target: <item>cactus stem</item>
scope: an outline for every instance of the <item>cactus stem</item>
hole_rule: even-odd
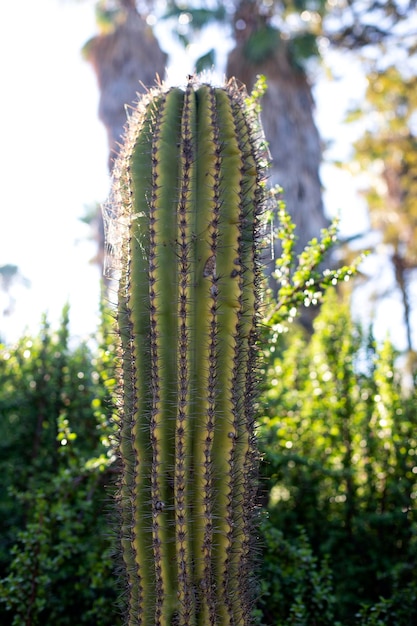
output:
[[[115,168],[115,196],[120,204],[119,218],[127,224],[118,297],[123,407],[120,417],[120,451],[123,467],[119,491],[122,548],[128,586],[128,626],[250,626],[251,622],[251,543],[255,494],[256,454],[253,399],[255,388],[256,329],[259,283],[258,217],[263,207],[262,170],[257,142],[242,94],[233,81],[221,88],[191,80],[185,90],[160,88],[146,97],[132,116],[124,147]]]

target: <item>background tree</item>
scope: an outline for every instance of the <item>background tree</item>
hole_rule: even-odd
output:
[[[410,287],[417,264],[417,249],[416,245],[417,227],[417,140],[414,121],[417,109],[417,98],[416,94],[417,78],[414,74],[406,75],[395,66],[391,65],[386,68],[369,73],[365,105],[359,109],[350,113],[350,120],[359,120],[365,124],[366,129],[362,137],[355,143],[354,158],[362,173],[366,173],[366,182],[368,186],[364,193],[370,213],[372,227],[381,234],[393,271],[395,288],[399,291],[403,307],[407,350],[411,356],[414,348],[412,334],[412,310],[410,294]],[[392,290],[392,285],[385,283],[385,290]]]
[[[276,8],[273,3],[257,2],[242,0],[236,4],[232,22],[235,45],[229,54],[225,74],[236,77],[251,89],[255,83],[257,75],[265,75],[267,83],[267,90],[262,100],[262,120],[272,159],[270,174],[271,184],[283,186],[283,199],[297,227],[296,253],[301,253],[308,241],[317,236],[328,223],[324,214],[321,183],[319,173],[322,156],[320,137],[314,120],[314,102],[310,83],[302,63],[316,52],[313,45],[303,48],[302,38],[284,38],[273,22]],[[275,259],[280,255],[279,240],[276,240]],[[270,272],[275,268],[272,262]]]
[[[100,94],[99,99],[99,117],[107,131],[109,151],[108,167],[111,171],[120,146],[130,107],[138,98],[137,94],[143,92],[155,83],[156,75],[164,77],[167,56],[161,49],[150,27],[143,16],[137,11],[134,0],[120,0],[113,2],[102,0],[97,3],[97,22],[100,32],[85,44],[83,51],[84,56],[91,64],[96,75]],[[92,227],[97,246],[97,253],[94,259],[100,269],[104,269],[105,240],[101,210],[98,205],[87,218]]]
[[[87,46],[88,56],[96,71],[101,92],[101,108],[107,112],[102,118],[108,129],[112,151],[123,126],[125,105],[131,102],[140,80],[149,86],[153,84],[156,71],[163,78],[166,60],[154,37],[144,37],[138,24],[150,34],[145,18],[152,23],[165,19],[185,45],[202,37],[206,26],[213,23],[222,25],[224,36],[230,36],[232,48],[228,56],[226,72],[234,75],[251,89],[258,73],[267,76],[268,88],[263,100],[262,117],[272,156],[271,183],[279,183],[284,189],[284,198],[297,226],[297,253],[301,252],[308,241],[319,234],[320,230],[328,224],[323,204],[320,171],[322,147],[314,118],[314,103],[311,84],[322,55],[328,47],[354,55],[367,54],[368,64],[383,63],[390,49],[402,49],[408,56],[414,52],[410,12],[415,6],[415,0],[382,2],[370,0],[349,2],[301,1],[230,0],[226,3],[185,2],[167,1],[164,6],[150,0],[143,2],[112,0],[102,0],[98,3],[100,22],[113,29],[112,35],[100,35]],[[207,51],[195,63],[198,70],[216,65],[216,51],[210,39]],[[136,24],[133,37],[125,34],[126,22]],[[274,271],[274,262],[269,260],[267,267],[268,274]],[[275,241],[275,258],[279,257],[279,242]],[[147,73],[135,76],[135,66]],[[305,312],[302,319],[309,325],[309,317]],[[123,40],[123,54],[119,54],[118,47]],[[120,72],[122,59],[127,69]],[[273,287],[277,289],[276,281],[271,278]],[[140,55],[134,47],[140,47]]]
[[[102,0],[97,3],[97,21],[100,33],[87,42],[83,50],[85,58],[91,63],[96,74],[100,93],[99,108],[99,117],[107,129],[109,148],[109,169],[111,169],[123,135],[129,109],[137,99],[137,95],[155,84],[156,75],[164,77],[167,56],[161,49],[150,27],[143,16],[136,9],[135,0],[120,0],[116,2],[106,2]]]
[[[278,32],[269,25],[270,12],[265,12],[266,4],[246,1],[235,4],[233,18],[236,47],[229,57],[227,75],[234,75],[251,89],[258,74],[264,73],[268,81],[268,89],[263,106],[265,128],[273,161],[271,179],[273,183],[285,181],[285,197],[288,208],[299,229],[297,249],[300,253],[308,241],[319,234],[321,229],[329,225],[323,211],[319,173],[321,150],[319,136],[313,120],[313,101],[309,84],[301,67],[295,65],[285,41],[277,48]],[[166,17],[177,17],[181,22],[181,16],[190,15],[192,24],[202,27],[214,19],[223,20],[226,14],[221,5],[210,8],[168,2]],[[141,42],[142,66],[147,61],[148,81],[142,81],[150,87],[154,82],[155,71],[164,76],[156,62],[160,57],[154,54],[154,41],[146,50],[144,38]],[[112,81],[112,98],[119,98],[118,111],[122,111],[127,102],[128,90],[120,89],[116,92],[117,82]],[[94,49],[101,50],[98,44],[109,39],[93,39],[89,47],[89,58],[97,72]],[[129,54],[129,41],[125,39],[125,62],[129,68],[134,68],[137,60],[133,51]],[[115,64],[112,56],[100,54],[100,62],[104,68]],[[110,116],[105,122],[106,126],[120,135],[120,123],[116,124]],[[202,69],[215,58],[209,52],[204,61],[197,61],[197,68]],[[116,27],[117,38],[125,36],[120,27]],[[274,269],[274,263],[269,261],[267,268],[270,274]],[[144,10],[148,10],[156,3],[148,2]],[[98,82],[101,89],[103,82],[98,71]],[[145,22],[138,15],[135,21]],[[132,5],[126,15],[132,15]],[[104,102],[103,90],[100,98]],[[138,75],[137,80],[144,80]],[[266,46],[264,40],[267,36]]]

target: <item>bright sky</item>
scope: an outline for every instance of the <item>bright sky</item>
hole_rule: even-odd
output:
[[[77,219],[85,213],[85,207],[105,198],[108,188],[106,163],[107,149],[105,133],[97,117],[97,89],[94,75],[89,65],[82,60],[80,51],[83,45],[95,32],[93,3],[64,0],[20,0],[3,2],[0,42],[2,96],[0,106],[1,173],[0,228],[0,266],[9,263],[18,265],[23,276],[30,280],[31,287],[18,289],[15,311],[10,319],[0,317],[0,334],[11,340],[26,326],[36,331],[43,312],[47,312],[51,321],[56,319],[66,301],[71,303],[72,332],[78,336],[94,329],[99,296],[98,270],[88,262],[96,250],[88,241],[89,229]]]
[[[99,277],[97,267],[88,263],[95,253],[95,245],[88,241],[90,230],[80,220],[87,206],[105,200],[109,187],[107,171],[107,141],[104,129],[97,118],[98,94],[94,72],[81,56],[81,47],[96,31],[93,0],[38,0],[3,1],[0,46],[2,97],[0,101],[1,184],[0,218],[0,265],[17,264],[23,276],[30,280],[30,288],[15,289],[16,309],[9,318],[0,316],[0,335],[13,342],[26,327],[36,333],[43,312],[55,324],[64,304],[69,300],[71,307],[71,332],[78,338],[96,329],[99,297]],[[341,209],[343,233],[348,234],[366,226],[366,217],[347,176],[325,167],[322,175],[326,189],[326,205],[329,213],[334,215]],[[349,102],[344,79],[316,91],[318,124],[325,139],[338,136],[339,150],[345,151],[351,140],[351,131],[340,126],[344,108]],[[340,60],[340,77],[350,74],[352,61]],[[353,95],[359,97],[362,87],[356,83]],[[183,59],[179,65],[186,75],[189,71]],[[0,313],[6,305],[0,293]]]

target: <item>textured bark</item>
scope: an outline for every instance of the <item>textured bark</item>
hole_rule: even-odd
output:
[[[131,106],[133,102],[137,100],[137,94],[145,91],[145,87],[154,86],[156,75],[164,77],[167,55],[161,50],[157,41],[143,17],[138,14],[136,10],[130,8],[122,12],[119,21],[112,33],[98,35],[89,42],[86,47],[87,59],[92,65],[96,74],[100,92],[99,109],[99,117],[107,129],[110,153],[109,160],[109,169],[112,169],[115,157],[119,151],[119,147],[127,119],[126,107]]]
[[[268,89],[262,101],[262,120],[272,159],[270,174],[270,182],[274,185],[279,184],[284,190],[283,196],[290,214],[297,227],[298,240],[296,246],[297,253],[301,252],[310,239],[319,235],[321,229],[329,225],[323,211],[322,192],[319,171],[322,156],[320,137],[314,121],[314,102],[310,85],[304,71],[291,62],[287,42],[281,39],[275,50],[262,61],[255,63],[247,58],[247,43],[250,36],[263,25],[264,18],[254,13],[254,3],[243,0],[236,11],[235,22],[241,27],[235,32],[236,45],[229,55],[226,74],[235,77],[246,85],[249,92],[259,74],[266,75]],[[275,257],[279,255],[278,242]]]
[[[119,151],[127,121],[128,110],[138,99],[138,94],[146,92],[146,88],[153,86],[158,75],[163,78],[165,71],[167,55],[160,49],[158,42],[145,20],[136,10],[134,0],[121,2],[122,9],[119,14],[117,24],[112,32],[98,35],[89,41],[85,47],[85,54],[96,74],[100,94],[99,101],[99,117],[107,130],[109,150],[108,166],[110,173]],[[97,253],[94,260],[102,271],[104,267],[105,246],[104,227],[100,209],[98,209],[96,219],[92,225],[97,243]],[[105,287],[109,288],[108,280],[104,278]]]

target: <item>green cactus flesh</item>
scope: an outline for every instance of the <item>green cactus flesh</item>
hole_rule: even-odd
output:
[[[234,626],[251,624],[252,577],[251,544],[255,504],[256,446],[254,436],[254,399],[259,270],[259,218],[264,199],[263,167],[257,132],[242,91],[232,80],[221,88],[191,80],[185,89],[159,87],[143,99],[131,117],[122,152],[115,166],[114,196],[118,218],[127,225],[122,246],[122,263],[118,299],[118,324],[121,341],[121,406],[119,447],[123,468],[119,492],[122,549],[127,581],[128,626]]]

